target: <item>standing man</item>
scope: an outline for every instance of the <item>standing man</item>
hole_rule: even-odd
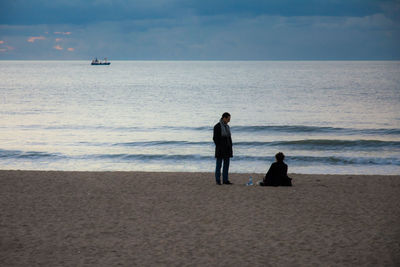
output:
[[[216,167],[215,174],[216,184],[221,186],[221,179],[220,181],[222,163],[223,161],[223,184],[228,184],[228,185],[232,184],[228,178],[228,173],[230,161],[230,158],[233,157],[232,142],[230,128],[228,124],[230,121],[231,116],[229,113],[225,112],[219,122],[214,127],[213,136],[213,140],[216,146],[215,149]]]

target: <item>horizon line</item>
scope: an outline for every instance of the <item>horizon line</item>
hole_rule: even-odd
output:
[[[400,57],[399,59],[112,59],[110,60],[117,61],[400,61]],[[0,57],[0,61],[90,61],[92,58],[84,59],[1,59]],[[107,58],[109,62],[110,58]]]

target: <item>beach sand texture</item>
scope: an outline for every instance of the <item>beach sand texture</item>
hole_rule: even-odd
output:
[[[12,171],[0,171],[0,266],[400,266],[400,176],[312,175],[292,174],[294,186],[290,188],[274,187],[244,186],[250,174],[231,174],[232,185],[216,186],[212,173],[93,172]],[[262,174],[255,174],[256,180],[262,179]]]

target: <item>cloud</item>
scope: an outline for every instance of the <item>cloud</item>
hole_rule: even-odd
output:
[[[37,37],[30,37],[26,40],[29,42],[33,43],[37,40],[43,40],[47,39],[43,36],[39,36]]]
[[[59,50],[63,50],[63,48],[59,45],[57,45],[53,47],[54,49]]]
[[[392,11],[392,6],[398,6],[399,1],[387,0],[327,0],[323,1],[317,0],[216,0],[132,0],[89,0],[85,1],[71,0],[42,0],[38,1],[26,0],[7,0],[2,2],[0,10],[0,24],[36,25],[45,24],[63,24],[84,25],[106,21],[118,21],[152,19],[158,19],[181,18],[187,16],[208,16],[229,15],[233,17],[242,16],[283,16],[287,17],[296,16],[319,16],[360,17]]]
[[[7,45],[3,47],[0,47],[0,52],[6,52],[14,50],[15,48],[11,46]],[[4,40],[3,42],[1,41],[0,41],[0,44],[4,44]]]
[[[379,15],[367,16],[362,18],[318,16],[303,16],[293,17],[278,16],[232,17],[228,15],[216,16],[188,16],[181,19],[135,20],[120,22],[105,22],[92,24],[74,33],[79,40],[79,54],[86,50],[89,55],[104,55],[114,59],[164,59],[168,60],[181,59],[208,60],[206,59],[227,60],[286,60],[291,59],[300,60],[311,59],[315,60],[332,59],[393,59],[400,58],[400,51],[394,47],[400,45],[400,29],[393,26],[395,22],[391,22]],[[395,30],[390,38],[387,34],[387,30]],[[107,38],[98,38],[98,36],[107,36]]]
[[[45,58],[53,59],[68,58],[86,59],[97,56],[105,56],[115,59],[254,59],[258,60],[271,59],[400,59],[400,16],[398,12],[400,5],[398,0],[274,0],[265,1],[259,0],[199,0],[89,0],[85,1],[71,0],[42,0],[38,1],[24,0],[0,1],[0,27],[1,39],[16,47],[13,56],[20,58],[38,59]],[[25,41],[28,36],[38,36],[45,32],[48,40],[31,45]],[[63,50],[75,53],[60,53],[54,45],[62,43]],[[32,39],[32,43],[40,39]]]
[[[72,33],[70,32],[54,32],[54,34],[63,35],[69,35]]]

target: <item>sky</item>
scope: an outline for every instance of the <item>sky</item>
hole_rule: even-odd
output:
[[[77,59],[84,60],[107,57],[111,60],[400,60],[400,0],[210,0],[5,0],[0,0],[0,59],[45,60]]]

